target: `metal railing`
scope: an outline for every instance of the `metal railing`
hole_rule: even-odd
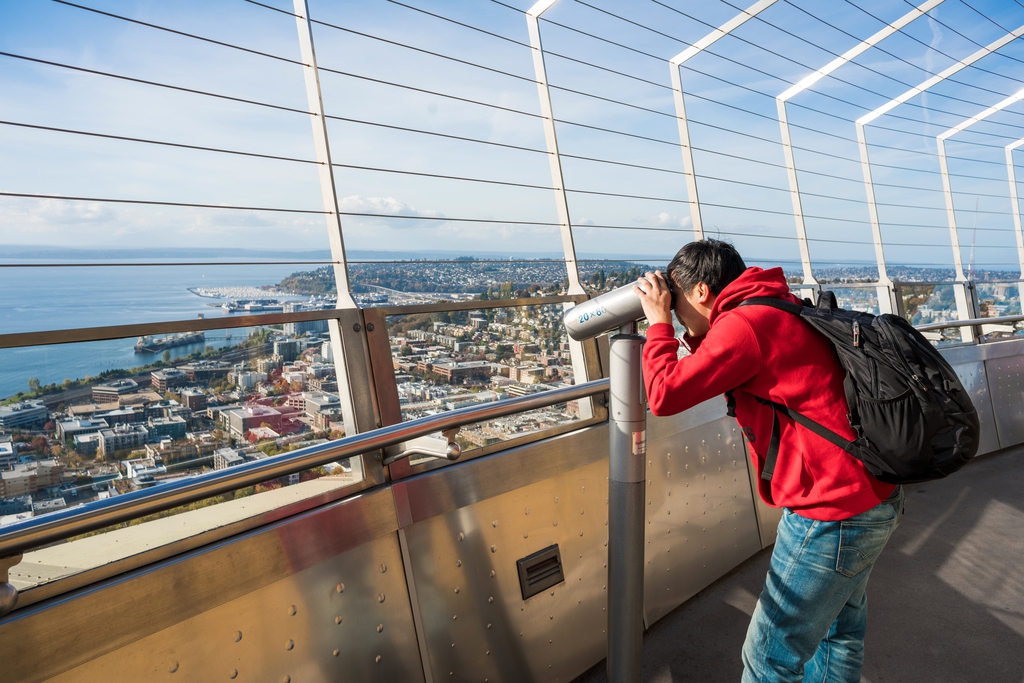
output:
[[[982,318],[975,318],[964,320],[954,320],[927,324],[914,327],[920,332],[937,330],[954,327],[962,327],[1009,323],[1019,322],[1024,321],[1024,315],[1012,315],[1005,316]]]
[[[433,433],[530,410],[589,397],[608,391],[609,379],[602,379],[574,386],[452,411],[416,419],[261,460],[88,504],[84,509],[74,509],[12,524],[0,534],[0,558],[16,555],[38,547],[109,526],[301,471],[390,446]]]

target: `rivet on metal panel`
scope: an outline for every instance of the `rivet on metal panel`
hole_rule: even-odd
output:
[[[343,620],[341,616],[340,615],[335,617],[335,622],[338,626],[339,625],[341,624]]]
[[[490,551],[493,553],[497,553],[497,549],[496,545],[491,545],[490,547]]]
[[[375,658],[375,663],[380,663],[382,659],[381,655],[377,655]]]
[[[706,440],[703,440],[702,438],[701,444],[702,442],[702,446],[706,446]]]
[[[495,520],[492,520],[492,527],[496,528],[498,526],[498,522],[495,518]]]
[[[285,674],[282,679],[282,683],[291,683],[291,679],[290,675]]]
[[[381,633],[384,629],[384,625],[381,623],[377,625],[376,629],[378,633]]]
[[[457,615],[453,615],[453,620],[457,620]]]
[[[492,627],[492,624],[490,623],[488,623],[486,627],[489,629],[493,628]]]
[[[457,595],[458,594],[460,593],[460,589],[459,587],[455,587],[454,591]]]
[[[581,492],[584,493],[585,493],[585,486],[582,486],[581,488]]]
[[[340,594],[344,591],[345,587],[344,583],[338,583],[336,587],[336,591]]]
[[[381,573],[386,573],[387,569],[387,565],[382,563],[379,568]]]
[[[353,331],[358,333],[362,330],[361,326],[359,323],[355,323],[354,325],[353,323]]]
[[[386,597],[384,593],[380,593],[377,598],[379,603],[383,603],[385,601]]]
[[[243,636],[242,632],[240,631],[235,631],[234,636],[234,642],[240,642]]]
[[[461,567],[462,566],[462,562],[461,559],[457,559],[456,561],[456,565],[457,567]]]
[[[525,514],[528,515],[530,514],[530,508],[526,508],[525,510]]]
[[[494,602],[494,598],[493,596],[489,596],[488,601],[488,603],[492,603]]]
[[[553,526],[557,527],[558,525],[558,521],[556,518],[553,522]]]
[[[291,605],[288,609],[288,615],[291,616],[295,616],[297,612],[297,608],[296,605]]]
[[[524,532],[524,539],[527,539],[529,535],[528,532]]]
[[[585,510],[581,508],[580,514],[582,515],[585,514]]]
[[[493,570],[491,570],[490,573],[490,577],[493,578],[496,576],[496,572]]]
[[[666,474],[666,478],[671,478],[671,471],[667,471]]]
[[[463,532],[460,532],[457,537],[460,542],[464,540],[464,536],[465,537]]]
[[[579,533],[580,537],[583,537],[584,533],[583,531],[579,531],[581,532]]]
[[[684,452],[689,452],[689,450],[688,446],[684,446]]]
[[[338,657],[340,654],[340,649],[334,649],[332,653],[334,657]]]
[[[177,661],[173,661],[170,665],[168,669],[169,673],[175,673],[179,668],[179,664]]]
[[[558,496],[555,496],[554,501],[557,505],[560,501]]]
[[[290,651],[294,649],[294,641],[290,639],[286,641],[285,646],[286,651]]]
[[[229,679],[233,679],[237,678],[238,674],[238,670],[236,669],[232,669],[229,673]]]

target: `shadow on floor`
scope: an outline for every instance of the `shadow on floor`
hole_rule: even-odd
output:
[[[907,487],[906,515],[875,567],[869,585],[869,621],[862,683],[1024,683],[1024,447],[980,458],[950,479]],[[771,548],[757,554],[655,624],[645,633],[643,680],[654,683],[681,682],[736,683],[742,671],[739,654],[749,620],[768,567]],[[607,681],[604,660],[576,679],[576,683],[602,683]]]

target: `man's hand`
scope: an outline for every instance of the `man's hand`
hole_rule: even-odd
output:
[[[653,273],[647,272],[644,277],[638,279],[634,289],[642,304],[646,317],[651,325],[659,323],[672,323],[671,294],[662,274],[659,270]]]

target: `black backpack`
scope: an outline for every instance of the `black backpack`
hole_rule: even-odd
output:
[[[838,309],[833,292],[822,292],[817,307],[774,298],[753,298],[742,301],[738,306],[763,305],[796,314],[831,341],[845,371],[844,388],[850,412],[847,417],[858,438],[853,442],[778,402],[755,396],[758,401],[775,409],[773,430],[762,478],[770,481],[778,455],[780,434],[779,413],[786,416],[864,462],[866,469],[880,481],[899,484],[925,481],[945,477],[961,468],[976,454],[981,430],[977,413],[958,376],[936,349],[902,317],[886,314],[876,316],[863,312]],[[731,392],[727,393],[731,415],[734,403]]]

